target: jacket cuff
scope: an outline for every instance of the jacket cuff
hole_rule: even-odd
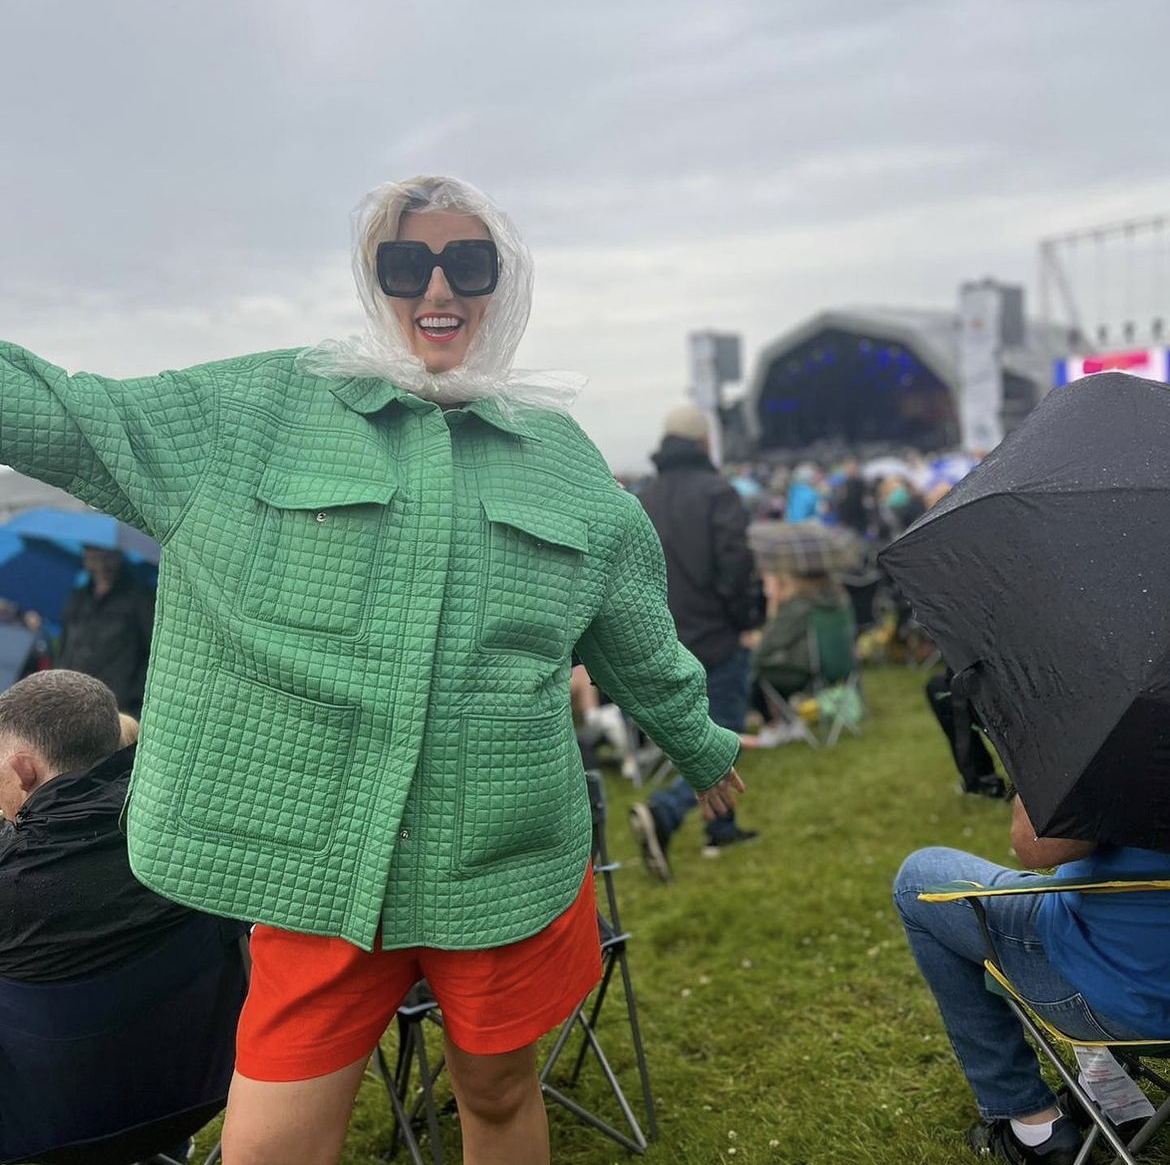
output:
[[[737,733],[708,721],[706,736],[701,747],[684,762],[676,761],[676,766],[683,777],[696,792],[703,792],[717,784],[734,766],[740,751],[740,739]]]

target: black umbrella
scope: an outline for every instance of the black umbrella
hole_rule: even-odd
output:
[[[962,482],[878,557],[967,690],[1039,833],[1170,851],[1170,388],[1159,383],[1109,372],[1052,391],[1017,430]]]

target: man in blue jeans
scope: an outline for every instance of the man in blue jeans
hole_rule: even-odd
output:
[[[710,433],[707,415],[695,406],[683,404],[667,414],[660,448],[652,457],[658,472],[638,495],[662,543],[667,568],[668,602],[680,640],[706,667],[711,718],[722,727],[742,732],[749,704],[750,658],[740,636],[758,624],[763,613],[752,555],[747,543],[747,513],[736,490],[718,473],[710,458]],[[689,785],[679,777],[673,784],[632,807],[629,820],[648,870],[666,882],[672,877],[666,850],[671,838],[698,800]],[[732,812],[707,821],[704,854],[715,857],[727,846],[756,838],[756,832],[740,828]]]
[[[976,1153],[1022,1165],[1073,1165],[1081,1146],[1081,1135],[1041,1076],[1038,1060],[1003,998],[986,990],[983,965],[987,943],[974,911],[966,902],[923,903],[917,897],[924,890],[961,879],[990,887],[1025,885],[1036,874],[1002,867],[957,850],[937,847],[918,851],[907,858],[895,880],[894,899],[915,958],[935,998],[954,1051],[977,1100],[982,1120],[968,1132],[967,1142]],[[1087,894],[1013,895],[984,899],[989,926],[1007,977],[1033,1010],[1065,1033],[1076,1038],[1138,1040],[1170,1037],[1170,892],[1151,892],[1103,896]],[[1033,870],[1059,866],[1058,876],[1108,879],[1137,873],[1170,875],[1170,854],[1063,839],[1037,838],[1022,802],[1015,798],[1011,839],[1020,862]]]

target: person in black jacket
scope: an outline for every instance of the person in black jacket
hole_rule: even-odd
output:
[[[720,475],[710,460],[708,416],[695,406],[682,405],[667,414],[661,446],[652,458],[659,473],[637,495],[663,543],[667,570],[668,602],[681,643],[706,667],[711,718],[723,727],[742,732],[748,708],[750,656],[740,637],[762,621],[762,601],[746,536],[748,516],[738,494]],[[670,838],[697,802],[691,788],[681,778],[630,809],[630,823],[648,870],[666,882],[672,877],[666,851]],[[740,828],[731,811],[707,821],[705,855],[716,857],[725,846],[755,838],[757,833]]]
[[[120,964],[153,947],[192,912],[153,893],[133,878],[119,821],[133,764],[134,747],[120,748],[123,730],[112,691],[98,679],[61,669],[37,672],[0,694],[0,806],[7,820],[0,829],[0,978],[40,984],[77,978]]]
[[[90,580],[73,591],[67,599],[62,616],[62,632],[58,666],[86,673],[103,681],[113,690],[120,709],[136,717],[141,712],[154,616],[154,594],[134,577],[120,551],[86,546],[82,560]]]

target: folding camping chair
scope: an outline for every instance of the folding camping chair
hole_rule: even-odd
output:
[[[45,1165],[130,1165],[138,1161],[169,1162],[165,1154],[207,1124],[224,1106],[234,1066],[236,1025],[246,990],[247,974],[242,925],[195,912],[155,947],[132,961],[84,979],[37,984],[0,980],[0,1162]],[[207,1160],[219,1160],[218,1146]]]
[[[598,911],[603,973],[601,982],[589,999],[583,1001],[562,1027],[539,1074],[544,1096],[579,1116],[586,1123],[631,1150],[640,1154],[657,1134],[656,1118],[626,952],[629,933],[621,929],[612,874],[621,864],[609,862],[605,839],[605,789],[598,771],[585,773],[592,812],[594,873],[601,876],[605,887],[606,908]],[[441,1053],[431,1057],[426,1040],[428,1025],[442,1026],[441,1012],[426,982],[417,984],[397,1013],[398,1049],[393,1069],[380,1043],[370,1062],[370,1073],[384,1085],[396,1119],[389,1157],[404,1144],[413,1165],[428,1165],[420,1139],[425,1128],[433,1165],[445,1165],[439,1117],[453,1106],[453,1101],[440,1105],[434,1087],[445,1065]],[[648,1133],[644,1132],[602,1047],[597,1032],[598,1021],[615,969],[620,970],[632,1045],[641,1084]],[[578,1082],[588,1052],[592,1052],[629,1130],[628,1134],[586,1108],[550,1081],[576,1030],[583,1038],[565,1085],[570,1088]]]
[[[814,610],[809,614],[808,649],[812,679],[805,694],[817,702],[820,735],[811,727],[794,705],[794,700],[781,695],[775,687],[761,676],[757,681],[768,705],[773,726],[770,743],[786,743],[801,739],[813,747],[835,745],[844,729],[858,736],[860,731],[856,722],[862,705],[859,661],[856,657],[854,616],[850,607],[834,610]],[[759,735],[763,741],[769,734],[765,728]]]
[[[609,860],[605,837],[606,809],[604,786],[599,772],[592,771],[585,773],[592,811],[594,872],[601,875],[605,888],[606,909],[598,909],[603,969],[602,980],[590,998],[583,1001],[562,1027],[540,1073],[541,1087],[547,1098],[571,1111],[590,1126],[639,1155],[657,1135],[656,1115],[650,1085],[647,1064],[639,1028],[635,999],[627,957],[627,944],[631,934],[621,928],[613,874],[621,865]],[[598,1023],[615,970],[620,971],[631,1043],[640,1080],[647,1131],[642,1128],[598,1037]],[[588,1109],[552,1083],[553,1075],[575,1032],[580,1032],[582,1042],[563,1086],[572,1087],[578,1082],[587,1055],[592,1052],[628,1129],[628,1133]]]
[[[1115,1155],[1111,1160],[1129,1165],[1139,1165],[1136,1157],[1170,1118],[1170,1080],[1150,1066],[1149,1061],[1170,1060],[1170,1040],[1133,1043],[1113,1040],[1089,1041],[1069,1037],[1032,1012],[1004,973],[987,920],[981,899],[1008,894],[1077,892],[1106,894],[1170,889],[1170,880],[1157,876],[1149,878],[1136,877],[1104,882],[1091,879],[1030,878],[1026,886],[990,889],[964,881],[934,888],[918,896],[925,902],[967,901],[975,911],[983,930],[988,953],[984,963],[988,989],[1002,996],[1046,1060],[1052,1065],[1072,1100],[1080,1107],[1091,1126],[1076,1164],[1087,1163],[1096,1144],[1103,1139]],[[1107,1048],[1133,1079],[1151,1084],[1162,1094],[1161,1103],[1130,1137],[1128,1146],[1079,1082],[1076,1065],[1069,1067],[1062,1047]]]
[[[835,610],[813,610],[809,617],[809,652],[814,677],[813,694],[817,701],[823,727],[822,742],[830,747],[836,744],[843,729],[859,736],[860,730],[857,723],[862,707],[860,667],[856,651],[856,624],[851,607]]]
[[[381,1042],[376,1046],[369,1070],[385,1087],[396,1120],[388,1157],[395,1156],[400,1144],[405,1146],[413,1165],[426,1165],[419,1139],[424,1119],[433,1165],[445,1165],[439,1121],[441,1110],[435,1096],[435,1085],[444,1067],[444,1056],[439,1052],[432,1061],[426,1042],[428,1024],[442,1028],[441,1013],[426,981],[421,979],[413,988],[397,1011],[396,1020],[398,1043],[394,1069],[390,1067]],[[415,1095],[411,1096],[412,1076],[416,1076]]]

